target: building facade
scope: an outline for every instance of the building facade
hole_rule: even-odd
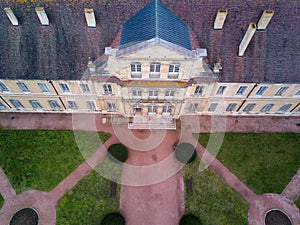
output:
[[[176,119],[186,115],[244,115],[267,116],[300,116],[300,83],[225,83],[220,81],[221,62],[217,63],[212,67],[206,64],[207,49],[200,48],[193,37],[193,33],[187,25],[171,11],[158,1],[153,1],[146,6],[128,20],[122,27],[121,31],[116,38],[118,45],[106,48],[104,54],[93,61],[89,61],[86,71],[81,80],[0,80],[0,112],[83,113],[102,113],[109,123],[110,118],[124,118],[128,123],[128,127],[132,129],[161,128],[163,124],[164,129],[176,129]],[[220,11],[221,15],[216,17],[216,29],[222,28],[222,13],[227,11]],[[247,30],[243,43],[247,42],[251,35],[247,35]],[[239,46],[244,49],[248,46]],[[249,27],[250,32],[254,26]]]

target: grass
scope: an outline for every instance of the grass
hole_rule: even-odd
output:
[[[272,193],[281,193],[300,166],[300,153],[299,149],[300,141],[300,134],[289,133],[281,134],[230,133],[226,133],[223,143],[217,158],[226,166],[242,181],[257,194]],[[247,224],[247,215],[248,207],[241,197],[224,184],[222,180],[209,169],[202,172],[197,172],[199,161],[197,161],[185,166],[185,178],[193,178],[193,187],[194,191],[191,195],[186,192],[186,201],[187,213],[191,213],[199,217],[203,224],[218,224],[222,225],[227,224],[234,225]],[[202,134],[198,137],[200,142],[205,147],[209,139],[209,134]],[[300,198],[295,204],[300,208]]]
[[[118,212],[119,206],[119,201],[120,185],[118,185],[117,191],[118,195],[115,199],[110,198],[110,187],[109,180],[101,177],[97,172],[93,171],[83,179],[69,192],[62,198],[58,205],[57,212],[57,225],[65,225],[88,224],[100,224],[105,215],[112,212]]]
[[[84,158],[79,150],[72,131],[68,131],[18,130],[0,130],[0,165],[6,174],[17,193],[20,193],[30,189],[49,191],[53,188],[79,165],[83,162]],[[108,181],[92,173],[79,184],[79,188],[77,186],[67,195],[81,196],[81,200],[89,197],[82,196],[82,191],[80,187],[81,184],[88,190],[96,190],[99,183],[105,186],[109,189]],[[98,148],[100,142],[95,140],[97,135],[103,142],[109,138],[108,134],[104,133],[100,133],[95,136],[94,133],[81,131],[80,136],[85,140],[81,142],[82,146],[86,146],[86,154],[89,154]],[[80,203],[76,206],[72,205],[72,201],[65,203],[63,199],[59,206],[57,214],[63,216],[60,212],[63,208],[81,208],[83,217],[84,214],[88,215],[88,211],[84,213],[84,210],[90,210],[84,207],[86,203]],[[62,224],[78,224],[77,220],[71,220],[77,212],[69,211],[69,222],[64,221]],[[0,197],[0,207],[3,203],[3,199]],[[97,205],[96,198],[92,204]],[[110,201],[107,196],[104,201]],[[83,224],[94,224],[92,223],[80,223]],[[58,221],[62,220],[58,217]],[[64,207],[60,206],[62,203]]]
[[[218,177],[214,172],[209,169],[198,173],[198,168],[200,160],[198,158],[193,162],[186,165],[184,171],[184,176],[186,179],[193,178],[193,192],[185,191],[186,214],[192,214],[198,217],[203,224],[210,225],[240,225],[247,224],[247,218],[248,206],[239,195],[226,185],[221,178]]]

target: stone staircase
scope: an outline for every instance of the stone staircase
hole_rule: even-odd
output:
[[[161,129],[172,130],[176,130],[176,120],[169,117],[162,117],[158,118],[154,116],[153,117],[149,116],[141,116],[139,115],[134,117],[132,122],[130,123],[128,123],[128,128],[131,129]]]

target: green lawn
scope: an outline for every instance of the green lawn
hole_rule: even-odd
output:
[[[36,130],[32,131],[22,130],[0,130],[0,166],[2,167],[16,191],[18,193],[31,189],[46,191],[50,191],[52,189],[78,166],[84,160],[78,148],[72,131],[50,131]],[[111,207],[102,206],[104,209],[103,213],[111,209],[118,210],[118,206],[114,203],[119,200],[111,200],[106,194],[102,199],[93,197],[93,193],[83,195],[85,190],[97,190],[100,184],[105,189],[109,188],[109,181],[99,176],[95,173],[93,173],[79,183],[59,204],[58,216],[57,220],[62,224],[78,224],[79,219],[78,214],[81,213],[80,219],[84,220],[83,215],[87,221],[90,219],[94,222],[95,217],[91,217],[89,213],[92,207],[85,207],[90,204],[97,206],[103,201]],[[99,142],[95,141],[96,136],[89,132],[80,132],[80,135],[88,145],[84,152],[87,154],[97,149]],[[104,141],[109,138],[108,134],[103,133],[99,133],[100,140]],[[0,197],[0,207],[3,203],[3,199]],[[70,209],[79,209],[79,212],[70,210]],[[83,222],[82,224],[93,224],[95,223]],[[98,212],[97,218],[103,216]],[[64,218],[67,211],[67,219]]]
[[[226,133],[221,149],[217,157],[226,166],[239,178],[253,190],[256,194],[271,193],[281,193],[284,188],[300,166],[300,153],[299,149],[300,141],[300,134],[288,133],[284,134]],[[186,202],[187,212],[191,212],[198,216],[204,224],[218,224],[222,225],[227,224],[234,225],[247,224],[247,213],[248,207],[239,196],[230,189],[211,171],[197,172],[199,162],[195,162],[185,167],[185,178],[193,177],[194,189],[194,193],[190,196],[186,195]],[[205,146],[209,138],[209,134],[201,134],[199,138],[200,142]],[[295,203],[300,208],[300,199]]]

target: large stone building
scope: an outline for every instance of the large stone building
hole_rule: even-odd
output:
[[[242,30],[239,42],[232,40],[236,44],[236,48],[224,48],[231,36],[227,37],[228,25],[245,20],[244,15],[230,15],[235,11],[225,6],[220,7],[216,4],[214,12],[206,15],[210,17],[209,29],[212,43],[202,46],[201,36],[194,30],[197,26],[191,27],[172,11],[159,1],[155,0],[149,3],[125,21],[121,27],[110,47],[106,47],[103,54],[95,57],[93,47],[88,46],[88,50],[95,60],[89,59],[86,69],[74,79],[53,79],[47,73],[37,79],[17,79],[23,77],[17,75],[15,79],[5,75],[3,67],[0,82],[0,112],[25,112],[102,113],[107,119],[103,121],[110,122],[112,117],[115,122],[127,122],[129,128],[137,129],[154,128],[176,129],[176,119],[186,115],[217,115],[300,116],[300,96],[299,71],[294,68],[285,68],[274,63],[273,67],[283,70],[284,75],[276,74],[270,78],[269,67],[272,62],[276,62],[277,58],[270,60],[276,52],[276,48],[266,50],[266,36],[274,34],[267,31],[274,28],[279,21],[276,17],[278,4],[261,7],[255,22],[252,17],[246,18],[249,24]],[[51,35],[59,17],[66,14],[54,15],[53,8],[47,16],[47,7],[29,9],[36,12],[36,16],[43,25],[40,31],[45,47],[41,42],[37,43],[41,48],[48,47],[43,53],[58,54],[58,50],[54,50]],[[100,23],[94,13],[97,9],[87,8],[81,12],[86,21],[86,25],[82,25],[88,34],[96,48],[97,42],[92,36],[98,37]],[[4,20],[13,41],[26,22],[21,25],[12,8],[6,8],[2,16]],[[299,42],[295,42],[290,54],[290,59],[299,60]],[[57,66],[57,62],[46,57],[48,61],[35,61],[44,65],[34,65],[33,71],[37,67]],[[296,25],[290,32],[291,38],[300,33],[299,29]],[[16,53],[22,50],[22,45],[9,49]],[[291,11],[288,18],[281,18],[284,23],[294,16]],[[235,69],[230,69],[232,61],[226,57],[234,58]],[[9,58],[11,53],[6,54],[2,45],[2,54]],[[23,72],[16,61],[16,71]],[[291,73],[285,82],[286,71]],[[220,53],[221,48],[229,53]],[[206,2],[197,3],[204,7]],[[81,42],[81,46],[85,47],[87,43]],[[38,57],[43,58],[39,49]],[[200,22],[191,20],[189,24]],[[209,13],[213,5],[209,5]],[[86,61],[82,59],[81,65]]]

